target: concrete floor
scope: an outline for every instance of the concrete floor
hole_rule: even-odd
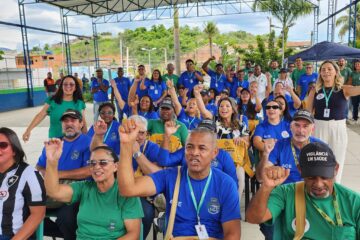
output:
[[[352,126],[348,130],[349,142],[346,150],[347,154],[342,181],[344,185],[360,193],[360,134],[360,125]],[[20,139],[27,126],[31,121],[35,114],[41,110],[41,107],[32,107],[34,108],[29,108],[6,112],[0,113],[0,127],[8,127],[13,129],[17,133]],[[49,124],[49,120],[47,117],[40,125],[33,130],[29,142],[23,143],[23,147],[27,155],[27,159],[30,164],[35,165],[39,156],[40,156],[43,145],[43,141],[47,139],[48,128]],[[264,239],[257,226],[242,221],[242,239],[246,239],[257,240]],[[87,104],[86,116],[88,127],[92,124],[92,104]],[[241,206],[242,216],[244,216],[244,199],[242,199]],[[148,240],[152,240],[152,237],[148,237]],[[158,239],[161,239],[160,234]]]

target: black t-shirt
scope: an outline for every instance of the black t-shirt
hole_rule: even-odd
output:
[[[328,105],[328,109],[330,109],[329,116],[325,118],[324,114],[326,107],[326,103],[325,96],[323,92],[323,89],[320,89],[318,93],[315,94],[314,102],[315,116],[314,114],[315,119],[320,120],[341,120],[346,119],[346,110],[347,100],[342,89],[339,91],[333,91],[331,96],[330,97]],[[325,88],[326,94],[328,97],[332,88]]]

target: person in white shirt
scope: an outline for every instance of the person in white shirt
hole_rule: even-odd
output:
[[[254,70],[254,74],[250,77],[249,78],[249,83],[256,81],[258,84],[258,89],[257,96],[262,100],[266,98],[269,94],[271,90],[271,81],[270,76],[268,77],[264,74],[261,72],[261,68],[260,65],[255,65]]]

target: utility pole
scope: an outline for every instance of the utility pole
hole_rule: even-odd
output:
[[[129,76],[129,49],[130,48],[126,47],[126,66],[127,76]]]
[[[122,68],[123,64],[123,41],[121,36],[119,37],[120,45],[120,65]]]

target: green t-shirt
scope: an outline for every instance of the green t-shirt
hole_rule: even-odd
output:
[[[85,104],[82,100],[78,100],[76,103],[73,101],[62,101],[61,104],[57,104],[53,99],[52,101],[50,96],[45,102],[45,103],[49,105],[47,112],[50,118],[49,138],[57,137],[61,137],[63,136],[62,129],[61,120],[60,120],[63,113],[68,109],[74,109],[82,113],[82,110],[86,108]]]
[[[303,239],[325,239],[329,240],[350,239],[360,239],[360,195],[353,191],[338,184],[334,184],[336,196],[339,205],[341,217],[343,222],[344,227],[334,226],[329,223],[322,217],[309,200],[306,200],[306,222],[305,231]],[[271,194],[267,205],[273,217],[269,222],[275,224],[274,239],[281,240],[293,239],[296,227],[295,222],[295,183],[291,184],[286,184],[276,187]],[[336,223],[335,213],[333,205],[333,197],[331,196],[324,199],[316,199],[312,198],[314,203],[322,210]]]
[[[291,75],[291,80],[292,78],[294,88],[296,89],[298,80],[299,79],[301,75],[305,74],[306,72],[305,68],[304,67],[300,70],[299,71],[296,67],[293,71]]]
[[[278,79],[280,70],[278,69],[272,70],[274,69],[270,69],[269,72],[271,75],[271,85],[274,85],[274,82]]]
[[[352,78],[352,85],[355,86],[360,86],[360,72],[357,72],[353,71],[353,73],[352,71],[350,75]]]
[[[83,181],[70,183],[73,191],[71,203],[80,202],[78,215],[77,216],[77,220],[78,228],[76,234],[78,240],[87,240],[91,239],[95,240],[105,240],[116,239],[126,234],[126,229],[124,224],[124,220],[129,219],[139,219],[144,216],[141,203],[138,197],[123,197],[119,194],[117,181],[115,180],[114,184],[108,191],[103,193],[99,191],[94,181]]]
[[[148,120],[148,130],[150,134],[150,135],[155,134],[163,134],[164,132],[164,123],[162,120],[158,119],[156,120]],[[176,119],[176,124],[181,126],[179,128],[174,135],[176,137],[179,139],[183,147],[185,145],[188,134],[188,130],[185,125],[181,122],[177,120]]]
[[[347,82],[352,72],[350,68],[346,67],[342,70],[340,70],[340,72],[344,79],[344,83],[348,83]]]
[[[253,71],[253,68],[245,68],[243,69],[245,74],[244,76],[244,80],[248,80],[249,78],[248,73],[249,71]]]
[[[179,77],[178,76],[174,74],[170,75],[168,74],[164,74],[162,77],[165,81],[169,80],[173,81],[172,82],[175,87],[176,89],[177,87],[177,85]]]

